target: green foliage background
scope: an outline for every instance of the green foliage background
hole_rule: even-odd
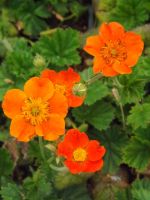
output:
[[[0,199],[5,200],[90,200],[150,200],[150,181],[149,177],[150,161],[150,64],[150,4],[149,0],[95,0],[91,1],[55,0],[24,0],[0,0],[0,101],[2,101],[4,93],[11,88],[21,88],[26,80],[33,76],[40,74],[41,70],[48,68],[58,71],[64,70],[71,66],[80,73],[83,82],[88,80],[93,76],[91,59],[82,49],[85,40],[87,36],[95,33],[99,24],[103,22],[116,21],[121,23],[128,30],[133,30],[142,35],[145,43],[145,48],[143,54],[135,67],[134,66],[132,75],[121,75],[116,78],[104,78],[93,83],[88,87],[87,94],[84,104],[80,107],[71,109],[66,120],[66,129],[71,128],[74,124],[82,131],[87,132],[90,138],[99,140],[106,148],[107,152],[104,158],[104,167],[101,172],[94,174],[85,174],[73,175],[65,171],[61,172],[52,170],[53,166],[59,165],[58,160],[50,160],[53,155],[49,148],[45,148],[47,163],[43,162],[40,152],[37,140],[32,141],[27,145],[17,142],[9,136],[9,122],[0,110]],[[123,106],[125,117],[125,130],[122,125],[120,108],[120,102]],[[116,95],[119,95],[119,101],[116,100]],[[48,147],[48,143],[43,144]],[[83,21],[84,24],[79,24]]]

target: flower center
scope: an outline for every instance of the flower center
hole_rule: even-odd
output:
[[[87,152],[82,148],[77,148],[73,153],[73,157],[75,161],[82,162],[86,160],[87,156]]]
[[[56,92],[63,94],[65,94],[66,90],[66,86],[65,85],[55,84],[55,88]]]
[[[105,60],[106,64],[108,64],[112,65],[115,61],[116,60],[118,60],[120,62],[124,61],[127,57],[127,52],[125,46],[120,42],[122,41],[117,40],[119,41],[111,41],[111,40],[101,48],[100,53],[100,54],[103,58]]]
[[[33,125],[37,125],[43,122],[44,121],[46,121],[49,117],[49,106],[47,101],[44,101],[40,98],[35,99],[33,98],[29,98],[25,100],[24,105],[22,108],[22,114],[26,120],[30,122]]]

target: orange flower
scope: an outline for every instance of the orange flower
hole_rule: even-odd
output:
[[[57,92],[63,94],[67,97],[68,101],[69,108],[70,107],[76,107],[80,106],[83,102],[84,101],[84,97],[81,97],[74,95],[72,91],[74,84],[80,82],[80,75],[77,73],[71,68],[68,68],[70,69],[63,71],[59,72],[55,72],[57,71],[47,69],[42,72],[41,77],[46,78],[47,78],[52,81]]]
[[[102,72],[103,76],[114,76],[118,74],[130,74],[132,71],[131,67],[133,67],[137,62],[142,52],[144,45],[143,41],[139,35],[133,32],[125,32],[123,26],[116,22],[112,22],[108,24],[107,23],[103,23],[100,28],[100,32],[99,35],[88,37],[84,49],[86,51],[93,56],[94,56],[94,64],[93,69],[95,74],[96,73]]]
[[[66,116],[68,107],[66,97],[63,95],[58,93],[54,93],[54,87],[51,81],[45,78],[33,77],[26,82],[24,86],[24,91],[17,89],[12,89],[8,91],[4,97],[3,104],[2,102],[2,107],[6,116],[12,119],[10,127],[10,134],[15,137],[20,141],[26,142],[36,135],[42,136],[47,140],[56,140],[60,135],[64,134],[65,130],[65,126],[64,117]]]
[[[58,144],[58,155],[63,156],[66,158],[65,164],[73,174],[74,174],[82,172],[93,172],[97,171],[101,169],[103,165],[103,161],[102,158],[104,155],[106,150],[105,149],[103,146],[100,146],[99,142],[95,140],[89,140],[87,135],[86,134],[82,132],[82,134],[79,130],[75,129],[70,129],[67,133],[65,137],[64,141]]]

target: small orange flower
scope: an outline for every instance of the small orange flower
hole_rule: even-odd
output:
[[[7,92],[4,98],[2,105],[3,110],[6,116],[12,119],[10,127],[10,134],[15,137],[20,141],[26,142],[36,135],[42,136],[47,140],[56,140],[60,135],[64,134],[65,130],[65,126],[64,117],[66,116],[68,108],[67,101],[66,97],[63,95],[55,92],[54,87],[51,81],[45,78],[33,77],[26,82],[24,86],[24,91],[17,89],[12,89]]]
[[[99,35],[91,36],[87,38],[86,45],[84,46],[84,50],[86,51],[93,56],[94,56],[94,64],[93,68],[95,74],[101,72],[105,76],[114,76],[118,74],[130,74],[132,71],[131,67],[133,67],[137,62],[143,50],[144,44],[140,36],[140,35],[137,34],[133,32],[125,32],[123,26],[116,22],[112,22],[108,24],[107,23],[103,23],[100,28],[100,32]]]
[[[57,71],[47,69],[42,72],[41,77],[46,78],[47,78],[51,81],[52,81],[57,92],[63,94],[67,97],[68,101],[69,108],[70,107],[76,107],[80,106],[83,102],[84,101],[84,97],[80,97],[73,94],[73,87],[75,84],[76,83],[80,82],[80,75],[73,70],[72,68],[68,68],[70,69],[63,71],[59,72],[55,72]]]
[[[73,174],[74,174],[82,172],[93,172],[97,171],[101,169],[103,165],[103,161],[102,158],[104,155],[106,150],[105,149],[103,146],[100,146],[99,142],[95,140],[89,140],[87,135],[86,134],[82,132],[82,134],[79,130],[75,129],[70,129],[67,133],[65,137],[64,141],[58,144],[58,155],[63,156],[66,158],[65,164]]]

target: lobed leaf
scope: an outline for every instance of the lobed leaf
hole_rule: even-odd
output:
[[[99,130],[103,130],[107,129],[112,120],[113,120],[114,116],[114,108],[109,104],[102,101],[97,101],[96,103],[90,106],[84,106],[77,108],[73,109],[72,114],[73,112],[73,115],[77,121],[83,123],[83,122],[87,122],[92,125]]]
[[[149,103],[145,103],[143,104],[138,104],[132,107],[131,111],[130,112],[130,116],[129,114],[127,120],[128,124],[129,124],[134,128],[132,129],[136,129],[140,127],[142,128],[146,128],[150,122],[150,105]]]
[[[35,52],[39,53],[42,55],[47,59],[48,59],[49,63],[55,66],[62,67],[68,66],[81,63],[80,62],[80,58],[77,51],[77,47],[78,49],[80,45],[79,42],[79,36],[78,32],[70,28],[64,30],[63,29],[59,29],[51,36],[53,37],[41,37],[39,41],[35,43],[34,48]]]
[[[150,194],[150,181],[148,179],[145,179],[141,180],[137,180],[132,184],[132,188],[131,192],[132,190],[132,195],[134,200],[149,200]]]

